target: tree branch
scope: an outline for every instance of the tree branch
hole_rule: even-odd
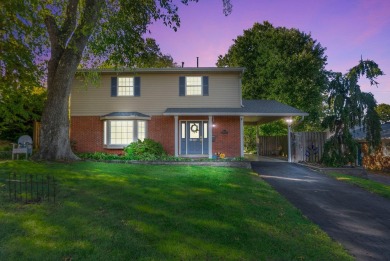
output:
[[[80,24],[77,28],[69,44],[71,48],[76,48],[77,51],[77,55],[81,55],[95,27],[101,12],[101,8],[104,1],[96,0],[86,0],[85,7],[82,16]]]
[[[61,31],[61,40],[64,47],[66,43],[69,38],[72,34],[76,27],[77,21],[77,9],[79,1],[80,0],[69,0],[69,2],[66,9],[66,18],[62,26]]]
[[[50,15],[46,15],[45,19],[44,19],[49,35],[49,37],[52,48],[57,46],[59,42],[59,35],[60,33],[54,17]]]

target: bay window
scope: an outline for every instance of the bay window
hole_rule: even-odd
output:
[[[140,140],[144,140],[146,137],[146,121],[142,120],[104,120],[104,146],[107,148],[123,148],[133,142]]]

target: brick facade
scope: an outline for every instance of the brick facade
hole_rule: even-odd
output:
[[[241,152],[240,147],[240,116],[215,116],[214,119],[213,136],[215,136],[215,142],[213,142],[213,155],[217,152],[223,153],[228,157],[239,157]]]
[[[79,152],[105,152],[109,153],[122,154],[123,150],[104,149],[103,144],[104,126],[102,121],[99,116],[71,116],[71,140],[75,145],[74,151]],[[213,127],[213,135],[215,138],[215,142],[213,142],[213,155],[217,152],[223,153],[228,157],[236,157],[240,156],[240,117],[236,116],[213,116],[213,123],[216,127]],[[169,155],[174,155],[174,116],[153,116],[150,121],[147,121],[147,127],[148,133],[147,137],[157,141],[161,143]],[[201,117],[190,116],[186,117],[179,117],[179,120],[208,120],[208,117],[200,116]]]
[[[174,155],[174,117],[172,116],[153,116],[151,120],[147,122],[148,128],[147,126],[148,132],[148,138],[150,138],[161,143],[163,146],[166,152],[170,155]]]

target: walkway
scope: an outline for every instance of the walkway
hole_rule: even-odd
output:
[[[335,240],[339,242],[358,260],[390,260],[390,200],[381,197],[346,183],[344,183],[296,164],[283,162],[253,162],[252,167],[260,176],[299,209],[307,217],[317,224]]]

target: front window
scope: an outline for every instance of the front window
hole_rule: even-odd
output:
[[[134,96],[134,78],[130,77],[118,77],[118,96]]]
[[[146,121],[140,120],[108,120],[104,122],[104,145],[109,148],[122,148],[133,142],[139,140],[137,139],[144,140],[147,134],[146,129]]]
[[[202,95],[202,77],[200,76],[196,77],[186,77],[186,95]]]
[[[134,132],[134,128],[133,121],[111,121],[110,136],[110,144],[114,145],[129,144],[134,141],[133,140]]]

